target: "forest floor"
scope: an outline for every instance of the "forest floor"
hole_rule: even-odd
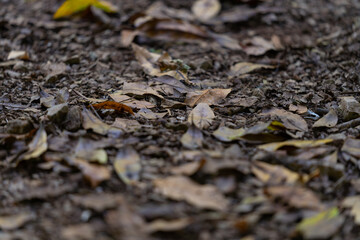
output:
[[[0,240],[70,240],[197,239],[201,240],[220,239],[359,239],[360,223],[360,56],[360,2],[356,0],[305,0],[221,1],[221,11],[206,19],[213,9],[199,8],[199,15],[192,12],[193,1],[170,1],[124,0],[112,1],[119,9],[118,13],[109,15],[94,7],[75,17],[53,20],[53,15],[63,2],[53,0],[0,0]]]

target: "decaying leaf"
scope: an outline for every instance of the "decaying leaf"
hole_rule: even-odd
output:
[[[340,228],[346,219],[342,216],[341,216],[337,207],[334,207],[319,213],[314,216],[304,219],[297,225],[296,230],[306,239],[330,239]]]
[[[222,100],[230,93],[232,89],[220,89],[216,88],[218,89],[208,89],[206,90],[189,92],[186,96],[186,98],[185,103],[191,107],[193,107],[198,104],[201,103],[206,103],[209,105],[215,105],[219,103]]]
[[[117,128],[119,128],[126,132],[132,132],[137,130],[141,128],[141,124],[138,121],[130,119],[120,118],[116,118],[113,124],[111,125]]]
[[[149,109],[147,109],[143,108],[138,111],[138,114],[147,119],[153,120],[157,119],[161,119],[162,118],[169,113],[166,112],[162,113],[156,113],[152,111]]]
[[[263,162],[257,161],[255,161],[251,168],[252,172],[258,179],[267,184],[271,184],[275,185],[280,184],[295,184],[296,182],[300,182],[303,179],[305,179],[305,176],[301,176],[297,173],[290,170],[280,165],[274,165]]]
[[[243,50],[249,55],[258,56],[262,55],[271,50],[281,50],[283,46],[276,46],[280,41],[278,37],[277,36],[273,36],[272,41],[265,40],[265,39],[261,37],[256,36],[251,39],[247,39],[243,41]]]
[[[180,218],[182,219],[168,220],[163,220],[161,219],[155,220],[147,224],[146,229],[145,231],[150,233],[159,232],[167,232],[178,231],[185,228],[186,227],[191,223],[191,220],[187,218]]]
[[[92,6],[96,7],[106,12],[111,13],[115,13],[118,11],[117,7],[112,4],[109,2],[102,0],[66,0],[58,9],[55,13],[53,17],[55,19],[57,19],[70,16],[76,13],[83,11],[89,7]]]
[[[0,229],[5,230],[13,230],[23,226],[25,224],[30,221],[34,219],[34,214],[29,212],[24,212],[20,213],[12,215],[6,215],[0,216]]]
[[[161,55],[156,53],[152,53],[144,48],[137,45],[133,43],[132,47],[135,53],[135,56],[137,60],[143,68],[146,73],[152,76],[162,76],[166,75],[171,76],[179,80],[183,80],[190,84],[187,74],[189,67],[180,60],[172,60],[169,54],[165,52]]]
[[[93,106],[96,110],[105,109],[112,109],[118,112],[126,112],[131,114],[134,115],[133,111],[132,111],[131,107],[128,106],[124,104],[113,101],[106,101],[104,102],[99,103],[95,104],[92,104],[92,108]]]
[[[344,199],[342,203],[342,207],[349,208],[351,208],[351,212],[350,213],[354,218],[354,222],[358,225],[360,225],[360,196],[358,195],[354,196],[351,196]]]
[[[321,210],[325,207],[322,204],[319,199],[312,191],[302,187],[292,186],[272,186],[265,189],[265,193],[272,199],[280,199],[284,203],[293,207],[298,208],[304,208],[317,210]]]
[[[100,213],[108,209],[116,208],[118,205],[122,203],[123,199],[122,195],[118,194],[102,193],[89,193],[91,194],[81,195],[71,195],[70,198],[75,204],[81,206],[81,207],[90,209]]]
[[[292,140],[281,142],[270,143],[258,146],[258,148],[263,150],[270,151],[275,151],[283,147],[287,147],[306,148],[315,147],[329,143],[334,141],[332,140],[334,139],[322,139],[320,140]]]
[[[108,157],[106,152],[104,149],[100,149],[94,148],[93,144],[90,143],[92,142],[87,141],[83,138],[80,138],[76,147],[75,148],[75,157],[80,158],[86,160],[90,162],[96,162],[102,164],[106,164],[108,160]]]
[[[151,95],[161,99],[165,98],[159,94],[156,90],[143,83],[135,82],[125,82],[122,90],[119,90],[113,93],[112,96],[121,95],[125,95],[134,96],[143,97],[147,95]]]
[[[269,115],[273,117],[279,118],[286,128],[291,130],[295,130],[305,132],[309,131],[308,130],[308,126],[305,120],[300,116],[296,114],[288,112],[288,111],[281,109],[274,108],[270,110],[262,113],[265,115]]]
[[[194,182],[188,178],[183,176],[173,176],[162,179],[158,179],[154,180],[154,184],[162,194],[171,199],[179,201],[184,200],[189,203],[197,207],[201,208],[217,210],[225,210],[228,206],[229,202],[214,186],[208,185],[200,185]]]
[[[199,103],[191,112],[188,117],[188,122],[193,124],[200,129],[204,129],[208,128],[211,124],[214,118],[215,118],[215,114],[214,113],[207,103]]]
[[[76,158],[71,160],[70,161],[71,164],[76,166],[82,173],[85,179],[89,182],[92,187],[96,187],[102,182],[107,180],[111,178],[111,173],[109,169],[105,166],[89,163],[88,162],[84,160],[79,158]]]
[[[206,22],[217,15],[220,12],[221,6],[220,2],[217,0],[199,0],[195,1],[192,7],[192,11],[193,13],[196,17],[198,19],[201,21]]]
[[[178,175],[183,175],[190,176],[194,174],[198,171],[205,165],[206,161],[205,159],[201,159],[200,161],[196,161],[188,163],[178,166],[174,167],[171,169],[171,173]]]
[[[83,223],[79,224],[76,224],[68,226],[63,228],[61,232],[61,235],[63,239],[71,240],[86,239],[94,239],[96,234],[96,232],[94,228],[88,223]]]
[[[132,97],[122,94],[123,93],[118,91],[111,94],[109,94],[111,98],[115,100],[116,102],[120,102],[134,109],[149,108],[155,108],[156,106],[156,105],[150,102],[142,100],[138,100]],[[178,81],[177,79],[176,81]],[[120,91],[122,91],[121,89]]]
[[[46,151],[48,147],[47,140],[47,135],[43,125],[41,125],[39,129],[37,131],[34,137],[30,143],[28,144],[29,149],[22,157],[23,160],[26,160],[39,157],[40,156]]]
[[[82,110],[83,124],[84,129],[90,129],[97,133],[101,135],[110,135],[115,137],[121,135],[122,133],[121,129],[109,125],[103,122],[99,119],[96,116],[86,109]]]
[[[336,125],[338,121],[338,117],[336,111],[333,109],[331,109],[327,114],[314,123],[313,128],[320,127],[326,127],[330,128],[336,126]]]
[[[186,133],[182,136],[180,140],[183,146],[190,149],[196,149],[202,147],[204,138],[203,135],[203,134],[199,128],[192,124],[188,129]]]
[[[341,150],[355,157],[360,158],[360,141],[359,139],[347,138],[343,145]]]
[[[262,64],[258,64],[247,62],[240,62],[230,67],[230,76],[237,76],[253,72],[254,71],[262,69],[273,69],[276,67],[274,66]]]
[[[121,149],[120,149],[117,154],[114,163],[114,167],[117,174],[120,178],[125,184],[131,184],[129,185],[135,184],[139,181],[140,177],[141,166],[140,161],[140,157],[136,151],[133,148],[129,147],[125,147]]]

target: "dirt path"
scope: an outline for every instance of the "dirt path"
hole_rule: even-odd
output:
[[[51,18],[63,1],[19,0],[0,0],[0,239],[12,240],[147,239],[359,239],[360,209],[360,188],[359,167],[360,151],[360,2],[356,0],[307,0],[221,1],[221,11],[209,20],[200,20],[191,11],[193,1],[164,1],[149,10],[153,1],[111,1],[120,8],[116,15],[108,15],[97,9],[88,10],[80,16],[55,21]],[[163,31],[159,30],[161,25],[169,27]],[[200,17],[210,13],[204,10]],[[142,11],[144,15],[133,15]]]

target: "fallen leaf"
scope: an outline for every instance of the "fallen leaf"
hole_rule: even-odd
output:
[[[147,224],[146,229],[145,231],[150,233],[159,232],[169,232],[178,231],[183,229],[188,226],[191,222],[190,219],[186,218],[180,218],[182,219],[169,220],[165,220],[161,219],[155,220]]]
[[[333,109],[332,108],[329,112],[317,121],[314,123],[313,128],[322,127],[326,127],[330,128],[336,126],[336,125],[338,121],[338,117],[335,110]]]
[[[117,154],[114,163],[114,167],[117,174],[124,183],[130,185],[136,184],[139,181],[140,177],[141,166],[140,161],[140,157],[136,151],[133,148],[129,147],[125,147],[121,149],[120,149]]]
[[[281,109],[273,108],[273,109],[266,111],[263,112],[262,115],[270,115],[271,117],[275,117],[279,118],[286,128],[291,130],[295,130],[305,132],[309,131],[308,130],[308,126],[305,120],[300,116],[296,114],[288,112],[288,111]]]
[[[356,196],[351,196],[344,199],[342,203],[342,207],[347,208],[351,208],[351,210],[350,214],[355,218],[354,222],[358,225],[360,225],[360,196],[358,195]]]
[[[304,176],[300,176],[299,174],[279,165],[274,165],[259,161],[255,161],[251,168],[252,173],[260,180],[264,183],[269,184],[275,185],[280,184],[295,184],[296,182],[300,182],[301,180]]]
[[[360,158],[360,141],[359,139],[347,138],[344,143],[341,149],[341,151],[345,152],[355,157]]]
[[[82,123],[85,130],[90,129],[97,133],[101,135],[110,135],[116,137],[116,136],[120,136],[122,133],[121,129],[109,125],[103,122],[99,119],[96,116],[86,109],[85,108],[82,112],[83,121]]]
[[[193,124],[200,129],[204,129],[208,128],[211,124],[214,118],[215,118],[215,114],[214,113],[207,103],[199,103],[190,113],[188,117],[188,122]]]
[[[337,233],[337,232],[343,224],[346,219],[340,215],[339,216],[339,211],[337,207],[334,207],[319,213],[314,216],[304,219],[297,225],[296,230],[303,235],[304,239],[330,239],[333,235]]]
[[[277,199],[281,199],[281,202],[293,207],[298,208],[304,208],[318,210],[322,210],[324,207],[317,196],[311,191],[307,189],[302,187],[292,186],[273,186],[265,188],[265,192],[270,198],[275,200]]]
[[[190,92],[186,95],[186,98],[185,103],[191,107],[193,107],[198,104],[201,103],[206,103],[209,105],[215,105],[219,103],[222,100],[230,93],[232,89],[208,89],[206,90]]]
[[[103,149],[96,149],[90,141],[86,141],[84,138],[80,138],[75,148],[75,157],[80,158],[86,160],[90,162],[96,162],[102,164],[106,164],[108,160],[107,152]]]
[[[279,50],[272,41],[265,40],[265,39],[261,37],[256,36],[251,39],[247,39],[243,41],[244,47],[243,45],[243,49],[248,55],[259,56],[260,56],[271,50]]]
[[[289,109],[289,111],[296,112],[298,114],[304,114],[308,112],[308,108],[306,106],[298,105],[297,106],[292,104],[290,104]]]
[[[157,119],[161,119],[166,116],[165,115],[169,114],[167,112],[161,113],[156,113],[150,110],[151,109],[147,109],[143,108],[145,109],[140,109],[138,112],[138,114],[142,116],[147,119],[153,120]]]
[[[21,227],[27,223],[28,222],[34,219],[34,214],[27,212],[24,212],[20,213],[12,215],[6,215],[0,216],[0,229],[5,230],[14,230]]]
[[[158,92],[154,89],[143,83],[135,82],[125,82],[123,85],[123,89],[121,90],[119,90],[113,93],[115,95],[121,95],[138,96],[143,97],[147,95],[152,95],[160,99],[164,99],[164,97],[158,94]]]
[[[315,147],[326,144],[334,141],[332,140],[334,139],[322,139],[320,140],[292,140],[281,142],[270,143],[258,146],[258,148],[263,150],[270,151],[275,151],[283,147],[291,147],[302,148]]]
[[[240,62],[230,67],[230,76],[237,76],[253,72],[257,70],[264,69],[275,69],[275,66],[268,65],[262,64],[256,64],[248,62]]]
[[[26,160],[39,157],[40,156],[46,151],[48,147],[47,140],[47,135],[43,125],[41,125],[39,129],[37,131],[34,137],[28,146],[29,148],[27,152],[22,156],[22,160]]]
[[[170,172],[176,175],[183,175],[190,176],[196,173],[197,172],[205,165],[206,161],[204,158],[199,161],[195,161],[171,168]]]
[[[173,176],[162,179],[158,179],[154,180],[154,184],[163,195],[171,199],[179,201],[184,200],[188,203],[200,208],[210,209],[217,210],[226,210],[229,204],[228,200],[220,193],[218,189],[211,185],[200,185],[194,182],[188,178],[183,176]]]
[[[111,98],[115,100],[116,102],[120,102],[134,109],[149,108],[155,108],[156,106],[156,105],[147,101],[142,100],[138,100],[132,97],[125,95],[118,91],[111,94],[109,94]],[[177,79],[176,81],[178,81]]]
[[[109,2],[102,0],[66,0],[57,10],[53,16],[54,19],[57,19],[70,16],[78,12],[84,11],[86,9],[91,6],[97,7],[98,8],[106,12],[111,13],[116,13],[118,10],[118,8]]]
[[[29,60],[30,58],[27,52],[25,51],[11,51],[8,56],[7,59],[8,60],[18,59],[23,60]]]
[[[113,101],[107,101],[99,103],[90,105],[95,108],[94,109],[98,110],[103,109],[112,109],[118,112],[126,112],[131,114],[134,115],[133,111],[132,111],[131,107],[128,106],[124,104]]]
[[[201,21],[206,22],[217,15],[220,11],[221,9],[221,5],[219,1],[217,0],[196,0],[193,4],[191,9],[193,13],[196,17],[198,19]]]
[[[84,160],[79,158],[75,158],[74,160],[71,160],[71,163],[77,167],[82,173],[84,177],[90,184],[94,189],[96,187],[102,182],[110,179],[111,175],[111,173],[109,169],[105,166],[103,166],[95,164],[88,163],[88,162]]]
[[[190,149],[194,149],[202,147],[204,138],[202,133],[200,129],[199,129],[194,125],[192,124],[188,129],[186,133],[182,136],[180,140],[183,146]]]
[[[141,124],[138,121],[130,119],[120,118],[116,118],[113,124],[111,125],[114,127],[119,128],[126,132],[133,132],[141,128]]]
[[[187,73],[190,67],[189,67],[180,60],[176,59],[173,61],[169,54],[165,52],[161,55],[156,53],[152,53],[144,48],[137,45],[133,43],[132,46],[137,60],[143,68],[146,73],[152,76],[162,76],[166,75],[171,76],[179,80],[183,80],[189,84],[191,83],[188,78]]]
[[[64,227],[61,232],[62,237],[63,239],[72,240],[76,240],[83,239],[85,240],[92,239],[96,238],[96,232],[92,225],[89,223],[79,223],[81,224],[76,224]]]
[[[120,204],[122,203],[123,199],[122,195],[118,194],[102,193],[89,193],[91,194],[81,195],[71,195],[70,198],[74,203],[84,208],[90,209],[100,213],[106,210],[110,209],[115,208]]]

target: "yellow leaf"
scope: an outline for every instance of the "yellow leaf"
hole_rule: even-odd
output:
[[[56,12],[52,18],[57,19],[70,16],[74,14],[75,13],[85,10],[87,8],[92,5],[106,12],[110,13],[114,13],[118,11],[117,7],[106,1],[92,0],[67,0],[62,4]]]
[[[288,146],[299,148],[315,147],[329,143],[333,141],[332,139],[323,139],[319,140],[292,140],[281,142],[277,142],[266,144],[261,145],[257,148],[264,150],[269,151],[275,151],[281,148],[281,147]]]

